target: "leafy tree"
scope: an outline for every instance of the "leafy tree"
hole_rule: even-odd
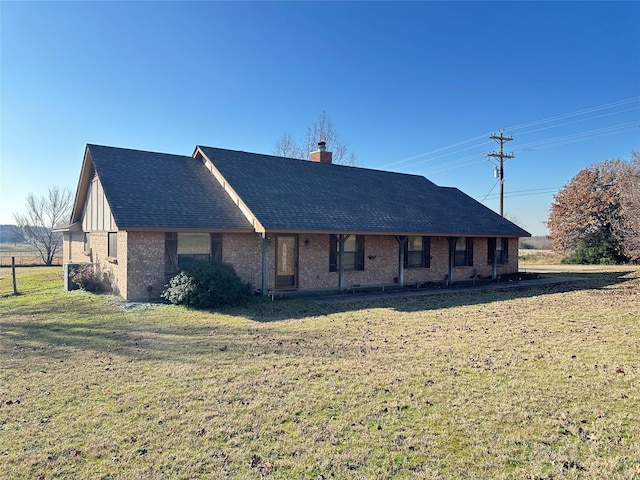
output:
[[[621,180],[622,199],[621,212],[622,221],[620,225],[620,232],[619,234],[622,239],[623,251],[628,258],[635,263],[640,263],[640,153],[633,150],[631,161],[624,165]]]
[[[285,132],[276,144],[273,154],[291,158],[308,159],[310,152],[317,150],[317,145],[319,141],[325,141],[327,150],[332,152],[333,163],[347,165],[359,165],[355,155],[342,140],[334,129],[333,124],[324,111],[319,116],[317,120],[312,126],[307,128],[306,137],[300,142],[296,142],[290,134]]]
[[[17,225],[22,231],[26,241],[35,247],[46,265],[51,265],[55,256],[62,248],[62,234],[52,231],[55,227],[69,220],[73,199],[71,191],[65,188],[51,187],[46,195],[36,196],[30,193],[26,199],[26,214],[14,214],[14,219]]]
[[[605,263],[637,260],[639,256],[640,228],[638,216],[640,160],[634,151],[632,162],[626,162],[620,159],[605,161],[582,170],[570,180],[568,184],[555,195],[547,224],[554,249],[566,253],[574,253],[568,260],[579,263]]]

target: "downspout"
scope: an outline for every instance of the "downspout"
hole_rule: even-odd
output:
[[[265,231],[258,234],[260,238],[261,242],[261,267],[262,271],[261,286],[261,294],[264,296],[268,295],[268,291],[267,277],[268,273],[267,264],[267,257],[268,239]]]
[[[396,239],[399,245],[398,256],[398,284],[401,288],[404,287],[404,255],[408,237],[406,236],[395,236]]]

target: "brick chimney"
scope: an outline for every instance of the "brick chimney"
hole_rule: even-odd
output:
[[[332,163],[332,152],[326,151],[326,142],[321,140],[318,144],[318,150],[310,153],[309,157],[310,161],[324,163]]]

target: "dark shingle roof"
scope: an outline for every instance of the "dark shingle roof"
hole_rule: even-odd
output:
[[[187,156],[174,155],[94,145],[87,145],[88,151],[103,188],[118,228],[152,228],[237,229],[250,229],[251,225],[200,160]]]
[[[440,187],[421,176],[298,160],[252,153],[199,146],[200,150],[215,166],[267,230],[280,230],[440,234],[514,236],[530,236],[527,232],[455,188]]]

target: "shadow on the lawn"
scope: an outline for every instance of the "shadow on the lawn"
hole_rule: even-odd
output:
[[[311,350],[314,355],[359,355],[358,346],[346,338],[323,339],[324,332],[311,333],[285,327],[268,329],[252,328],[242,321],[237,327],[220,321],[216,312],[187,312],[181,307],[151,306],[147,315],[145,311],[126,312],[120,305],[98,297],[89,296],[73,299],[71,294],[60,293],[67,298],[56,298],[55,302],[24,306],[15,310],[15,314],[0,321],[0,356],[10,362],[28,358],[63,361],[79,352],[84,355],[88,351],[107,361],[112,356],[123,356],[138,360],[161,360],[181,362],[197,362],[204,358],[226,357],[224,361],[246,361],[251,357],[273,354],[304,356]],[[224,309],[218,313],[260,322],[299,321],[332,314],[374,309],[389,309],[401,312],[415,312],[474,305],[576,291],[605,289],[617,285],[616,294],[637,294],[640,282],[640,271],[622,271],[616,272],[582,274],[574,275],[577,281],[529,286],[525,282],[508,288],[483,290],[443,289],[436,294],[417,296],[399,296],[364,300],[355,293],[353,303],[321,304],[299,299],[272,301],[266,298],[257,298],[243,306]],[[193,321],[181,315],[202,315]]]

